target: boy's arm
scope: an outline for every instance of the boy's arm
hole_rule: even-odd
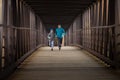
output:
[[[48,37],[49,40],[50,38],[50,32],[47,37]]]
[[[65,35],[65,30],[63,29],[62,37],[66,36]]]

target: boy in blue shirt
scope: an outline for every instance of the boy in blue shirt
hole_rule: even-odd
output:
[[[64,29],[62,28],[60,24],[59,24],[57,29],[56,30],[56,35],[58,39],[58,44],[59,50],[61,50],[61,46],[63,37],[64,37],[65,33]]]

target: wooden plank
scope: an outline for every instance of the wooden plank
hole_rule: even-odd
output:
[[[115,44],[116,54],[114,54],[114,59],[118,62],[120,63],[120,26],[118,27],[116,27],[115,30],[115,35],[118,35],[116,36],[115,37]],[[120,0],[116,0],[116,19],[115,17],[116,24],[120,24]]]
[[[83,50],[81,50],[78,48],[69,46],[67,47],[63,47],[61,52],[60,55],[57,47],[55,47],[53,52],[51,51],[50,51],[49,47],[43,47],[39,49],[29,57],[28,58],[28,59],[23,62],[19,68],[15,73],[14,73],[12,74],[14,75],[7,79],[10,80],[48,80],[46,79],[53,80],[119,80],[120,78],[120,74],[115,71],[117,70],[112,69],[108,69],[101,61],[94,56],[93,56],[89,53]],[[49,55],[48,53],[49,50]]]
[[[101,24],[103,27],[103,22],[104,10],[104,0],[101,0],[101,7],[102,5],[101,14]],[[99,53],[103,54],[103,30],[102,28],[101,35],[101,47],[100,51],[102,52]]]
[[[91,27],[94,27],[93,26],[93,6],[91,6],[91,14],[90,12],[91,16],[90,14],[91,18]],[[91,28],[91,48],[93,51],[93,41],[94,43],[93,36],[93,29]]]
[[[97,26],[99,26],[100,22],[99,24],[100,20],[99,17],[100,19],[100,1],[98,1],[97,4]],[[100,43],[99,37],[100,39],[99,32],[100,34],[100,29],[97,29],[97,52],[101,52],[99,50],[100,48],[99,43],[100,45],[99,41]]]
[[[104,54],[107,58],[109,54],[108,51],[109,43],[108,42],[108,38],[109,32],[108,34],[108,29],[104,29]],[[105,10],[105,16],[107,16],[103,19],[106,19],[103,21],[105,21],[104,24],[104,25],[108,25],[108,16],[109,4],[109,0],[106,0],[105,3],[106,8],[105,8],[104,12]]]
[[[2,69],[2,27],[0,27],[0,72]]]
[[[70,34],[71,32],[69,28],[69,46],[71,43],[71,36],[73,35]],[[70,28],[71,28],[71,27],[70,26]]]

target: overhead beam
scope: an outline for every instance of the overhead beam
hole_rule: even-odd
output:
[[[44,3],[36,2],[27,2],[28,4],[37,5],[41,5],[39,4],[43,5],[47,4],[45,5],[54,5],[52,4],[57,5],[78,5],[87,6],[92,3],[89,2],[87,3],[75,2],[77,3],[66,3],[60,2],[58,3],[54,2],[48,3],[50,2],[42,2]]]
[[[23,1],[30,2],[66,2],[73,3],[78,2],[85,3],[94,2],[98,0],[73,0],[75,1],[71,0],[63,0],[65,1],[57,0],[25,0]]]
[[[76,16],[76,14],[50,14],[44,13],[46,14],[39,13],[35,13],[38,14],[40,16]]]
[[[28,5],[35,7],[33,6],[42,7],[80,7],[78,8],[86,7],[86,5],[49,5],[43,4],[45,5],[39,5],[41,4],[37,5],[30,4]]]
[[[51,15],[58,16],[56,15],[62,16],[62,15],[66,16],[64,15],[69,16],[75,16],[79,13],[78,12],[76,13],[72,13],[68,12],[64,13],[60,12],[62,13],[58,13],[52,12],[53,13],[45,12],[47,13],[43,12],[45,13],[41,12],[34,12],[39,15],[45,15],[43,16],[47,15]]]
[[[84,9],[71,9],[71,8],[64,8],[64,9],[62,9],[60,8],[60,9],[59,8],[56,9],[56,8],[52,8],[52,9],[50,9],[46,7],[46,8],[38,8],[37,6],[36,8],[33,8],[35,10],[79,11]],[[61,9],[61,10],[60,10]]]

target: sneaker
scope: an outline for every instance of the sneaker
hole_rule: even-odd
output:
[[[61,47],[59,47],[59,52],[61,49]]]
[[[53,51],[53,49],[50,50]]]

